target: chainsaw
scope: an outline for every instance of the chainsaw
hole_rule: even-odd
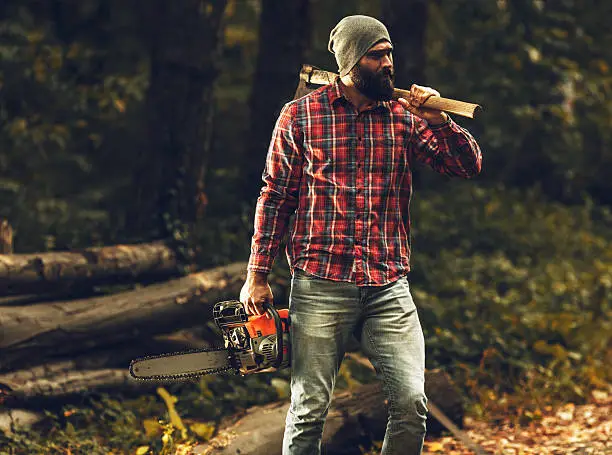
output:
[[[276,310],[272,305],[264,305],[266,314],[248,316],[241,301],[229,300],[216,303],[213,309],[213,319],[223,333],[224,347],[204,348],[139,358],[132,361],[129,370],[132,377],[141,380],[182,380],[212,374],[231,372],[243,376],[255,373],[270,372],[289,367],[290,358],[289,318],[287,309]]]

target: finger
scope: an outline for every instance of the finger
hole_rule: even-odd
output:
[[[412,84],[410,88],[408,99],[408,101],[410,104],[418,107],[418,98],[419,88],[416,84]]]
[[[254,315],[260,315],[260,313],[256,302],[252,301],[250,304],[251,314]]]
[[[413,108],[409,101],[404,98],[398,98],[398,102],[405,108],[403,109],[409,110]]]
[[[431,94],[431,93],[426,90],[419,88],[415,93],[415,98],[417,103],[417,107],[420,107]]]
[[[421,112],[421,110],[417,107],[409,103],[404,99],[402,98],[397,99],[400,103],[406,110],[415,115],[420,116]],[[399,101],[402,100],[404,101]]]
[[[260,305],[258,302],[251,298],[249,302],[249,307],[252,315],[260,315],[262,314],[261,310]]]
[[[248,315],[256,315],[254,307],[251,301],[250,301],[245,305],[245,309]]]
[[[416,106],[411,102],[402,97],[397,99],[399,100],[398,101],[405,109],[411,111],[409,112],[413,112],[416,108],[417,109],[419,108]]]
[[[421,117],[423,116],[424,108],[420,108],[409,103],[403,98],[398,98],[398,102],[408,111],[414,115]]]
[[[417,101],[419,101],[423,93],[425,93],[424,87],[418,86],[420,85],[412,84],[410,92],[413,98]]]
[[[427,100],[428,99],[433,96],[440,96],[440,93],[436,90],[432,88],[428,87],[426,91],[423,91],[423,97],[422,104],[424,104]]]
[[[422,100],[421,105],[424,105],[427,101],[427,100],[433,96],[439,96],[432,93],[424,93],[423,96]]]
[[[434,96],[440,96],[440,93],[436,90],[430,87],[426,87],[426,93],[430,94]]]

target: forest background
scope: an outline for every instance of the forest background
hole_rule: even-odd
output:
[[[447,370],[464,393],[472,415],[490,418],[513,413],[521,423],[538,418],[544,407],[567,401],[587,402],[594,390],[608,390],[612,381],[610,339],[612,331],[612,69],[612,4],[603,1],[479,0],[291,0],[149,0],[1,0],[0,5],[0,216],[13,225],[16,254],[169,239],[186,263],[204,269],[248,258],[254,210],[270,135],[280,108],[293,97],[302,62],[336,71],[335,61],[326,48],[330,29],[346,14],[368,14],[380,18],[388,27],[395,46],[396,86],[409,89],[411,82],[436,88],[443,96],[482,104],[484,111],[477,119],[454,118],[473,133],[483,150],[483,174],[470,181],[451,180],[424,168],[415,169],[415,194],[412,201],[414,251],[410,279],[427,341],[427,367]],[[130,450],[140,444],[155,445],[155,431],[129,430],[142,427],[139,414],[160,404],[154,397],[133,407],[107,396],[104,407],[108,425],[74,426],[68,431],[63,420],[56,429],[55,441],[78,440],[98,450]],[[173,388],[186,415],[201,405],[213,416],[276,397],[279,382],[266,377],[237,383],[230,389],[213,379],[195,388]],[[275,263],[274,276],[289,278],[283,246]],[[29,436],[13,444],[51,444],[54,438]],[[96,421],[85,409],[76,408],[84,423]]]

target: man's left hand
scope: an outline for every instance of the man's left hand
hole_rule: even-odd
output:
[[[410,93],[408,99],[403,98],[399,98],[398,101],[404,108],[413,114],[427,121],[431,125],[441,124],[447,121],[448,117],[442,110],[421,107],[424,102],[429,98],[433,96],[440,96],[439,92],[432,88],[413,84],[410,89]]]

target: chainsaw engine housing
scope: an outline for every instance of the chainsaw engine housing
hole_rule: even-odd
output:
[[[270,306],[265,314],[257,316],[248,316],[242,303],[236,299],[217,303],[213,310],[214,321],[222,331],[225,345],[228,350],[235,369],[239,374],[245,375],[262,372],[269,372],[290,366],[290,346],[288,309],[277,310]],[[279,346],[282,346],[282,351],[279,355]]]

